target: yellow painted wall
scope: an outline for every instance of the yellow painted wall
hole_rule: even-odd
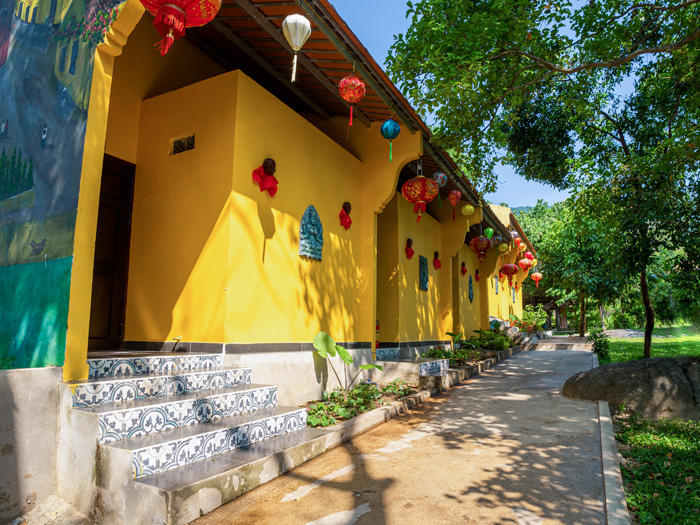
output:
[[[401,341],[443,340],[445,331],[440,306],[443,279],[450,280],[450,259],[441,255],[442,269],[437,270],[433,268],[433,256],[435,251],[440,252],[442,247],[442,233],[440,223],[428,214],[423,214],[421,221],[416,224],[416,216],[413,212],[413,206],[396,193],[395,197],[398,207],[398,232],[399,246],[403,247],[407,238],[412,238],[415,254],[411,260],[399,254],[400,310],[400,330],[399,337]],[[425,291],[419,289],[419,254],[428,259],[429,289]]]
[[[461,263],[465,261],[468,274],[463,276],[459,271],[459,300],[460,304],[459,313],[459,331],[464,331],[464,337],[468,338],[474,335],[472,331],[478,329],[482,328],[480,317],[482,295],[480,291],[480,286],[481,278],[478,283],[475,278],[475,270],[480,268],[476,254],[465,244],[460,249],[457,256],[460,269]],[[472,302],[469,301],[468,286],[470,274],[472,278],[474,296]]]
[[[220,74],[225,73],[225,69],[185,38],[178,40],[164,57],[153,44],[160,39],[152,24],[153,16],[145,14],[131,33],[123,52],[115,61],[113,82],[112,82],[105,152],[113,156],[132,163],[136,163],[141,102],[145,99],[165,93]],[[197,107],[209,105],[213,99],[207,99],[191,102]],[[173,112],[181,108],[171,108]]]
[[[405,239],[398,239],[398,199],[394,197],[378,217],[377,254],[377,318],[380,322],[379,341],[384,342],[399,342],[399,257],[405,257]]]

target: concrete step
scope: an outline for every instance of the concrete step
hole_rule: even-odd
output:
[[[107,444],[103,447],[119,450],[130,454],[133,479],[139,479],[164,472],[215,456],[296,430],[306,428],[307,410],[296,407],[276,406],[262,409],[256,412],[232,416],[188,426],[132,438]]]
[[[541,342],[539,343],[534,343],[524,346],[524,349],[536,351],[536,350],[545,351],[568,350],[592,351],[592,343],[579,343],[557,342]]]
[[[294,431],[216,456],[215,461],[205,460],[190,464],[187,468],[174,470],[135,481],[137,485],[146,486],[160,494],[165,500],[166,523],[179,524],[189,523],[199,517],[319,455],[329,449],[327,438],[333,433],[321,429],[305,428]]]
[[[106,356],[88,359],[89,379],[95,379],[113,376],[129,376],[141,374],[179,372],[193,370],[219,367],[223,365],[223,354],[179,353],[125,351],[123,352],[105,352]]]
[[[128,402],[132,402],[138,399],[156,398],[168,395],[180,394],[251,383],[251,368],[234,368],[226,367],[218,369],[198,369],[177,373],[152,373],[129,376],[117,376],[83,381],[69,382],[74,407],[87,407]]]
[[[272,407],[277,406],[277,387],[268,385],[249,384],[229,386],[211,391],[202,391],[168,397],[146,398],[115,405],[109,404],[73,409],[93,414],[98,418],[99,429],[98,442],[102,444],[177,428]]]

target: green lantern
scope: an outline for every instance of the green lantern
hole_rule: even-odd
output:
[[[493,229],[489,227],[484,230],[484,235],[489,239],[491,239],[495,232],[494,229]]]

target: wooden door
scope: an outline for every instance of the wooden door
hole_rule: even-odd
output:
[[[135,166],[119,159],[105,155],[102,176],[96,238],[88,350],[119,349],[123,343],[131,222]]]

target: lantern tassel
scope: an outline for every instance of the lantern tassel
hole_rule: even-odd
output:
[[[160,49],[160,54],[164,56],[175,41],[185,35],[187,17],[185,11],[178,6],[171,4],[164,4],[159,9],[153,22],[155,28],[163,38],[163,39],[155,45]]]
[[[298,59],[296,50],[294,56],[293,60],[293,64],[291,82],[294,83],[296,79],[297,61]]]
[[[390,139],[390,150],[389,159],[391,163],[393,159],[392,148],[392,142]]]
[[[439,206],[441,210],[441,197],[439,191],[438,194],[438,196]]]
[[[351,103],[350,108],[350,113],[349,122],[349,126],[352,126],[353,124],[353,106]]]

